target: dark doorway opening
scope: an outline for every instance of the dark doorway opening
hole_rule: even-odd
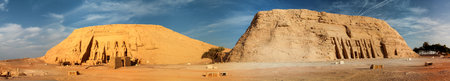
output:
[[[108,54],[106,57],[106,62],[109,63],[110,62],[110,58],[111,58]]]
[[[125,63],[124,60],[121,60],[121,66],[124,67],[125,67]]]
[[[381,44],[380,48],[382,52],[384,58],[388,58],[387,50],[385,44],[382,42],[380,42],[380,46]]]
[[[397,48],[395,51],[395,55],[397,56],[398,55]]]

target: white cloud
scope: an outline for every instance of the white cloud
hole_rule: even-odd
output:
[[[329,7],[328,11],[334,11],[340,14],[355,15],[362,15],[362,13],[365,13],[369,12],[374,9],[379,8],[381,7],[379,6],[375,8],[376,5],[381,3],[379,3],[373,0],[356,0],[354,1],[347,2],[339,1],[333,2]],[[370,10],[368,9],[371,8]]]
[[[112,24],[117,23],[123,21],[128,21],[133,17],[136,15],[128,15],[124,14],[126,15],[120,14],[112,13],[110,14],[91,14],[84,17],[84,19],[76,22],[73,24],[91,24],[95,25],[102,24]]]
[[[144,14],[151,13],[149,12],[156,9],[160,9],[158,7],[154,7],[151,5],[146,5],[144,2],[140,1],[119,2],[109,1],[103,1],[99,2],[93,1],[85,1],[82,6],[77,9],[77,10],[81,10],[91,12],[123,12],[135,14]]]
[[[413,8],[409,6],[410,1],[408,0],[355,0],[353,1],[338,1],[332,2],[330,6],[327,5],[328,9],[326,9],[326,11],[334,13],[350,15],[352,15],[367,16],[381,18],[387,17],[391,17],[391,15],[396,15],[398,11],[406,11],[404,10],[410,11],[409,7],[410,8]]]
[[[359,15],[363,15],[374,10],[384,6],[390,3],[391,2],[393,1],[391,0],[385,0],[381,2],[372,6],[372,7],[367,8],[369,9],[361,10],[363,11],[359,13]]]
[[[440,22],[432,19],[428,17],[422,17],[422,18],[415,20],[418,22],[416,23],[421,23],[429,25],[437,25],[442,24]]]
[[[422,28],[426,26],[424,25],[427,25],[427,23],[423,23],[416,21],[422,19],[428,19],[426,18],[409,17],[404,17],[406,18],[390,19],[386,20],[391,26],[396,27],[410,28],[415,29],[424,29]]]
[[[332,11],[337,13],[351,15],[362,15],[367,16],[374,17],[385,20],[387,22],[399,32],[411,48],[412,47],[416,47],[421,45],[424,41],[439,43],[443,44],[450,45],[448,41],[450,38],[450,24],[447,24],[448,21],[438,20],[440,18],[435,18],[428,16],[428,9],[411,5],[409,0],[382,0],[380,3],[375,0],[365,0],[363,1],[359,0],[356,1],[344,2],[341,1],[333,2],[328,11]]]
[[[70,33],[74,28],[63,25],[65,19],[65,15],[63,14],[59,14],[51,13],[49,14],[48,14],[50,18],[52,18],[53,21],[57,21],[44,26],[41,28],[45,28],[41,37],[43,39],[39,39],[41,40],[49,42],[58,42],[64,39],[64,37],[68,36]],[[53,44],[51,45],[57,45],[55,44],[51,43]],[[48,44],[47,42],[46,44]]]
[[[26,28],[25,31],[32,32],[38,32],[42,30],[38,27],[28,27],[30,28]]]
[[[68,36],[73,29],[62,24],[64,21],[64,15],[62,14],[49,13],[49,14],[43,16],[49,17],[49,19],[55,22],[50,24],[38,27],[23,27],[22,25],[13,23],[9,23],[1,25],[0,26],[0,46],[1,56],[7,57],[11,59],[12,58],[23,58],[23,56],[32,57],[38,57],[44,55],[46,51],[52,47],[60,42]]]
[[[173,5],[183,4],[192,2],[195,0],[165,0],[160,3],[166,4]]]
[[[49,13],[47,16],[52,18],[56,20],[57,20],[59,21],[55,23],[63,23],[64,21],[64,15],[62,14]]]
[[[198,27],[200,28],[195,28],[182,33],[184,34],[196,37],[200,35],[207,35],[208,33],[212,33],[220,30],[219,26],[220,27],[243,27],[241,26],[246,25],[250,24],[250,23],[254,16],[250,15],[237,15],[237,16],[225,18],[226,19],[222,19],[210,24],[203,26]]]
[[[428,11],[428,10],[424,8],[420,8],[416,7],[418,8],[409,8],[410,11],[415,14],[422,14]]]
[[[27,27],[29,28],[26,28],[22,31],[29,33],[23,37],[25,38],[23,39],[27,39],[30,38],[35,37],[40,34],[41,28],[37,27]]]
[[[21,25],[12,23],[8,23],[0,27],[0,34],[2,35],[0,39],[0,47],[4,48],[15,47],[20,47],[25,46],[33,43],[27,39],[35,37],[41,33],[39,32],[41,29],[37,27],[35,27],[23,28]]]
[[[103,15],[91,14],[92,15],[87,15],[85,18],[86,21],[88,21],[100,19],[106,18],[107,17]]]
[[[123,2],[117,1],[94,1],[86,0],[81,6],[74,10],[66,14],[67,15],[81,14],[85,14],[84,19],[74,23],[75,24],[111,24],[128,21],[130,18],[146,15],[152,15],[166,13],[168,9],[170,9],[187,4],[193,1],[194,0],[160,0],[148,2],[145,2],[141,0]],[[91,13],[96,13],[94,14]]]
[[[1,27],[0,28],[0,32],[17,32],[21,30],[22,30],[22,29],[21,25],[16,24],[12,24],[10,23],[5,25]]]
[[[431,33],[433,32],[428,32],[432,28],[434,28],[442,24],[439,21],[433,20],[427,17],[413,17],[411,16],[409,17],[394,19],[390,19],[386,20],[391,26],[396,28],[399,29],[403,29],[412,30],[414,31],[409,31],[406,33],[400,33],[404,36],[413,35],[415,34],[426,33],[426,32]]]
[[[38,57],[44,55],[47,50],[62,41],[70,32],[65,31],[68,29],[57,22],[43,27],[23,27],[19,24],[12,23],[8,23],[1,26],[0,27],[0,52],[1,50],[0,56],[11,58],[23,58],[23,56],[30,57]]]
[[[64,15],[60,14],[50,13],[49,16],[57,19],[63,19],[64,17]]]
[[[6,9],[8,2],[9,4],[9,0],[3,0],[3,2],[0,2],[0,11],[8,11],[7,7]]]
[[[224,19],[218,21],[218,22],[207,25],[206,27],[210,28],[217,27],[221,26],[234,25],[245,23],[248,24],[248,22],[245,22],[253,19],[253,16],[251,15],[243,15],[241,16],[237,16]]]
[[[48,15],[50,15],[49,17],[53,18],[54,21],[59,21],[57,22],[51,23],[42,27],[44,28],[43,34],[39,40],[41,41],[45,41],[45,44],[42,45],[47,46],[51,46],[55,45],[61,41],[67,36],[71,33],[74,28],[63,25],[65,18],[63,14],[55,14],[51,13]]]
[[[443,44],[450,45],[450,42],[447,40],[450,40],[450,30],[450,24],[448,24],[444,21],[436,20],[434,20],[428,17],[405,17],[407,18],[391,19],[386,20],[391,26],[397,29],[397,31],[405,31],[400,33],[411,46],[414,47],[420,46],[422,42],[426,42],[427,41],[433,43],[439,43]]]
[[[18,38],[18,35],[19,37],[22,33],[22,29],[23,30],[21,26],[17,24],[6,24],[1,27],[0,28],[0,34],[4,35],[1,39],[0,37],[0,41],[9,41],[11,39],[13,40]]]
[[[75,23],[78,27],[78,24],[91,24],[95,25],[104,24],[110,24],[117,23],[125,21],[129,21],[131,18],[146,15],[151,15],[165,13],[167,9],[175,8],[181,5],[188,4],[194,0],[162,0],[147,2],[142,1],[142,0],[122,2],[118,1],[88,1],[83,2],[81,6],[75,9],[63,14],[50,13],[44,16],[51,18],[50,20],[55,22],[39,27],[23,27],[19,24],[9,23],[2,26],[0,24],[0,49],[1,53],[0,56],[4,57],[15,58],[20,58],[24,56],[36,57],[44,55],[46,51],[66,38],[75,28],[67,26],[63,24],[65,19],[71,17],[81,17],[81,20],[75,20]],[[6,7],[7,0],[6,3],[0,3],[0,10],[7,10]]]

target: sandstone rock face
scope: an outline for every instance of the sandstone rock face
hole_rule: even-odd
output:
[[[409,48],[404,40],[395,29],[391,28],[387,23],[382,20],[368,17],[343,15],[330,13],[313,11],[304,9],[289,9],[285,10],[277,9],[270,11],[262,11],[257,13],[248,29],[235,45],[230,54],[229,61],[236,62],[287,62],[310,61],[322,61],[340,59],[356,59],[379,58],[391,58],[414,57],[419,56]]]
[[[169,64],[192,63],[202,62],[201,57],[203,53],[216,46],[193,39],[161,26],[157,25],[124,24],[114,24],[110,25],[92,26],[74,30],[67,38],[57,45],[47,51],[46,55],[40,58],[49,63],[56,64],[58,63],[72,65],[92,65],[106,63],[114,57],[130,57],[132,62],[140,64]]]

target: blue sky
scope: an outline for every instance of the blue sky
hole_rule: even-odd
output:
[[[121,1],[113,0],[104,0],[100,1],[88,0],[0,0],[0,59],[6,59],[43,56],[46,51],[64,39],[75,29],[82,27],[97,25],[114,24],[154,24],[161,25],[188,36],[192,38],[220,46],[224,46],[228,48],[232,48],[240,37],[245,31],[249,25],[253,17],[258,11],[262,11],[276,9],[305,9],[350,15],[357,15],[373,17],[387,21],[393,27],[404,37],[410,47],[415,47],[420,46],[422,42],[427,41],[433,43],[439,43],[449,45],[450,33],[450,1],[446,0],[341,0],[242,0],[125,0]]]

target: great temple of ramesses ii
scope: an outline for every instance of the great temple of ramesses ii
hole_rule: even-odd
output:
[[[74,30],[67,38],[57,45],[47,51],[46,55],[40,58],[48,63],[68,65],[89,65],[106,64],[111,63],[111,59],[122,58],[129,58],[130,64],[171,64],[194,63],[200,63],[204,61],[201,58],[202,54],[211,48],[216,47],[216,46],[193,39],[161,26],[157,25],[126,24],[113,24],[111,25],[104,25],[87,27]],[[126,61],[128,59],[121,59]],[[123,63],[128,64],[125,62],[121,62]]]

